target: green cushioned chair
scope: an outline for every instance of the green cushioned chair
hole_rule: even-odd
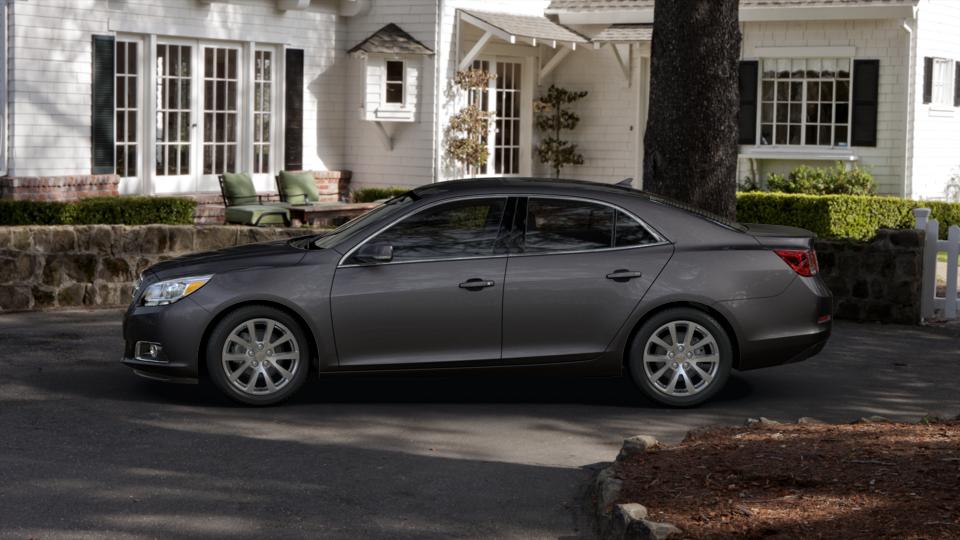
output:
[[[319,201],[319,193],[317,190],[314,178],[313,173],[308,171],[299,172],[281,171],[276,178],[279,193],[282,201],[294,204],[312,204]]]
[[[257,194],[251,176],[245,173],[225,173],[219,177],[221,193],[226,208],[225,215],[225,222],[231,223],[258,226],[272,224],[282,224],[289,227],[290,221],[289,212],[286,208],[287,204],[275,202],[263,202],[262,197]]]

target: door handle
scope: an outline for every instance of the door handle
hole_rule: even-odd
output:
[[[625,269],[618,269],[611,273],[606,275],[606,278],[619,282],[626,282],[632,279],[641,278],[643,273],[636,271],[632,271]]]
[[[484,288],[493,287],[495,284],[495,282],[491,280],[486,280],[478,278],[473,278],[459,284],[459,288],[463,289],[472,290],[480,290]]]

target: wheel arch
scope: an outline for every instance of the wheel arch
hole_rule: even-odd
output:
[[[659,305],[647,311],[636,321],[626,339],[622,351],[622,369],[626,370],[634,339],[642,326],[651,318],[667,310],[675,308],[691,308],[702,312],[714,318],[728,335],[733,349],[733,368],[739,369],[740,363],[740,341],[737,331],[726,315],[717,309],[704,303],[691,300],[676,300]]]
[[[300,326],[306,337],[310,353],[309,364],[311,370],[318,370],[319,358],[319,347],[313,331],[307,319],[298,311],[283,303],[264,299],[250,299],[225,306],[212,317],[203,332],[198,351],[198,378],[204,378],[208,376],[206,364],[206,349],[211,334],[216,325],[227,316],[236,310],[251,306],[264,306],[280,310],[293,318]]]

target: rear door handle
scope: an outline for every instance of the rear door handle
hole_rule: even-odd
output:
[[[491,280],[486,280],[478,278],[473,278],[459,284],[459,288],[470,290],[480,290],[484,288],[493,287],[495,284],[495,282]]]
[[[625,269],[620,269],[606,275],[606,278],[619,282],[625,282],[634,279],[642,277],[642,273],[637,271],[632,271]]]

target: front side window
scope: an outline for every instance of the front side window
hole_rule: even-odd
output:
[[[404,63],[401,61],[386,61],[386,103],[393,104],[403,104],[404,84]]]
[[[472,199],[441,204],[408,217],[371,239],[371,243],[393,246],[393,261],[397,262],[490,256],[494,254],[494,250],[500,231],[506,205],[506,198]]]
[[[804,145],[846,147],[849,143],[850,91],[850,60],[846,58],[825,58],[821,59],[763,59],[760,112],[761,124],[760,145]]]
[[[949,107],[953,106],[954,98],[954,61],[941,58],[933,58],[933,74],[932,103],[940,106]]]

